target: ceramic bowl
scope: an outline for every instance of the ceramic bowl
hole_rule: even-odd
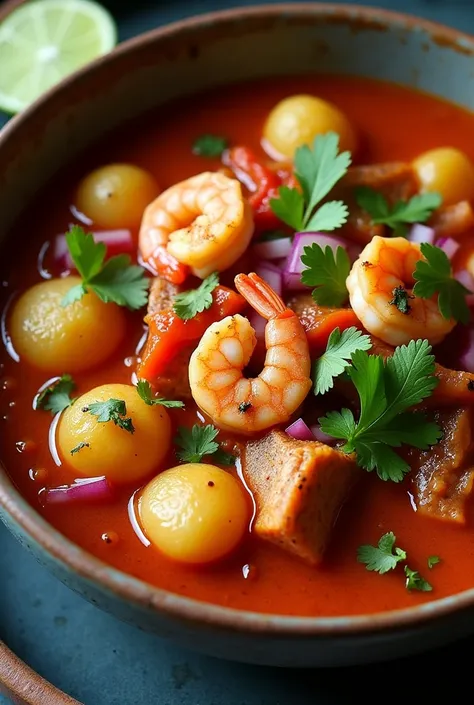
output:
[[[7,237],[10,226],[29,203],[34,193],[62,166],[109,129],[169,99],[235,81],[273,75],[320,71],[368,76],[392,81],[427,91],[470,108],[474,108],[474,38],[421,20],[376,9],[319,4],[270,6],[234,10],[192,18],[149,33],[127,43],[62,83],[5,127],[0,135],[0,238]],[[474,590],[400,611],[349,618],[296,618],[244,612],[200,602],[160,590],[109,567],[60,535],[20,496],[4,471],[0,469],[0,514],[12,533],[67,585],[98,606],[127,621],[193,649],[235,660],[290,667],[341,665],[374,661],[416,652],[474,632]]]

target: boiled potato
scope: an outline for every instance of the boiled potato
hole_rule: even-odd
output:
[[[125,320],[124,313],[117,305],[104,303],[93,293],[85,294],[82,299],[67,306],[62,306],[61,302],[68,291],[81,282],[80,278],[72,276],[64,278],[44,281],[28,289],[18,300],[14,306],[9,324],[9,329],[13,345],[21,358],[42,369],[58,374],[64,372],[73,373],[90,368],[104,361],[117,347],[123,337],[125,330]]]
[[[106,228],[131,228],[139,226],[143,212],[147,205],[159,195],[159,187],[153,176],[146,171],[136,166],[128,164],[112,164],[95,170],[85,177],[80,184],[76,195],[75,204],[79,210],[92,220],[95,225]]]
[[[341,151],[348,150],[352,152],[356,150],[357,140],[355,132],[346,116],[334,105],[326,101],[311,95],[296,95],[284,99],[275,106],[269,115],[264,126],[263,136],[271,157],[283,159],[293,158],[297,147],[307,144],[312,147],[315,136],[332,131],[338,133],[340,139],[339,143]]]
[[[412,162],[421,187],[421,192],[439,192],[443,198],[443,205],[451,205],[464,200],[470,201],[474,199],[474,165],[465,153],[449,146],[430,150],[422,154]]]
[[[166,470],[148,483],[143,492],[139,502],[139,515],[143,530],[153,545],[170,558],[186,563],[195,564],[216,561],[231,552],[241,540],[248,527],[249,518],[247,505],[244,493],[236,479],[226,471],[209,464],[190,463]]]
[[[112,483],[124,483],[140,481],[158,469],[170,447],[171,441],[171,422],[165,407],[145,405],[134,386],[125,384],[105,384],[85,393],[64,411],[59,423],[57,441],[61,455],[74,470],[82,476],[98,476],[105,475]],[[117,425],[112,421],[98,421],[98,417],[88,411],[89,405],[95,402],[106,402],[112,399],[124,401],[126,406],[126,414],[123,418],[130,418],[134,429],[133,433]],[[72,455],[71,450],[77,447],[81,444],[88,444]]]

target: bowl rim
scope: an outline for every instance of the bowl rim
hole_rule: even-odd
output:
[[[322,637],[339,636],[354,637],[381,631],[394,631],[423,624],[431,620],[474,606],[474,587],[447,597],[406,608],[374,613],[328,617],[296,616],[240,610],[211,603],[171,592],[145,582],[111,566],[80,547],[62,534],[44,519],[21,495],[0,463],[0,505],[9,517],[10,522],[20,527],[20,532],[41,546],[46,553],[64,567],[95,585],[100,592],[108,592],[128,603],[153,610],[164,615],[191,623],[249,633],[269,633],[282,637]],[[474,36],[470,35],[436,22],[385,9],[360,5],[303,2],[239,7],[192,16],[148,31],[121,43],[116,48],[65,78],[22,112],[11,119],[0,131],[0,146],[28,124],[29,120],[57,94],[69,91],[84,77],[115,61],[116,57],[133,52],[137,49],[188,30],[198,30],[209,25],[256,18],[269,19],[282,16],[302,18],[306,15],[337,18],[348,23],[358,22],[383,27],[395,26],[407,30],[423,30],[436,41],[455,50],[474,54]],[[22,2],[13,0],[14,7]]]

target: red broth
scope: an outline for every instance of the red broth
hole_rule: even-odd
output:
[[[474,586],[474,533],[472,509],[467,526],[461,527],[416,515],[409,492],[410,484],[383,483],[374,474],[365,476],[341,511],[323,567],[312,568],[250,535],[236,552],[224,562],[208,567],[190,568],[169,560],[140,542],[130,523],[128,505],[135,486],[121,488],[113,504],[42,506],[38,494],[42,487],[69,483],[75,478],[70,469],[53,461],[50,445],[51,414],[32,410],[32,399],[46,380],[45,374],[25,362],[17,363],[3,349],[0,353],[0,408],[1,458],[18,489],[45,518],[70,539],[108,563],[132,575],[173,592],[222,605],[263,612],[319,616],[361,614],[411,606],[455,593]],[[409,160],[426,149],[448,144],[462,149],[474,160],[474,116],[440,100],[392,85],[353,78],[332,76],[276,79],[239,85],[169,104],[113,133],[54,180],[29,209],[12,234],[2,258],[3,305],[12,294],[40,281],[37,258],[44,243],[67,228],[72,219],[70,208],[79,179],[93,168],[112,162],[130,162],[148,169],[164,188],[195,173],[218,167],[218,162],[193,155],[190,147],[201,133],[226,134],[231,143],[248,145],[263,157],[260,142],[262,124],[271,108],[284,96],[308,92],[336,102],[364,138],[358,163]],[[355,560],[357,547],[365,543],[376,544],[383,532],[394,531],[398,544],[408,552],[410,565],[433,584],[433,593],[411,592],[405,589],[403,574],[397,570],[382,576],[369,572]],[[141,312],[128,314],[129,332],[120,350],[104,366],[75,376],[79,394],[106,382],[130,382],[137,346],[144,331]],[[432,555],[441,556],[441,563],[428,570],[427,558]],[[186,413],[190,424],[197,420],[193,412]],[[182,412],[172,412],[174,423]]]

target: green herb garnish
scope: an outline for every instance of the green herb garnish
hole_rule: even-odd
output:
[[[167,408],[182,408],[185,406],[183,401],[171,401],[159,396],[154,396],[152,392],[150,383],[146,380],[142,379],[137,382],[136,388],[141,399],[148,405],[160,405]]]
[[[76,385],[70,374],[64,374],[39,393],[35,402],[35,409],[40,409],[50,411],[54,414],[61,412],[73,403],[74,399],[71,398],[70,394],[75,389]]]
[[[217,462],[224,465],[233,464],[235,460],[234,456],[228,454],[220,448],[219,443],[214,440],[220,431],[211,424],[203,426],[196,424],[190,429],[183,426],[179,426],[177,435],[174,440],[179,449],[176,453],[179,459],[185,462],[192,463],[199,463],[204,456],[210,456]]]
[[[80,442],[79,444],[72,449],[71,448],[70,454],[73,455],[75,454],[84,448],[89,448],[90,446],[90,444],[85,442]]]
[[[329,337],[325,352],[313,363],[312,372],[312,377],[314,384],[314,394],[324,394],[334,386],[334,379],[343,373],[350,361],[352,354],[358,350],[369,350],[372,345],[370,337],[361,333],[361,331],[354,327],[348,328],[341,333],[338,327],[331,332]]]
[[[399,562],[405,560],[407,556],[405,551],[399,547],[395,547],[396,537],[393,532],[388,532],[381,537],[377,546],[367,545],[361,545],[357,551],[357,561],[366,565],[367,570],[376,572],[383,574],[391,570],[395,569]]]
[[[417,195],[406,201],[398,201],[392,208],[383,194],[369,187],[361,186],[356,189],[356,200],[359,206],[369,213],[374,225],[385,225],[393,229],[395,235],[404,236],[408,229],[408,224],[422,223],[427,221],[435,209],[441,205],[443,199],[439,193],[433,192]]]
[[[357,423],[352,411],[346,408],[330,412],[319,420],[323,432],[335,438],[345,440],[342,451],[356,454],[357,463],[368,471],[376,469],[380,479],[400,482],[411,467],[392,448],[406,444],[421,449],[427,449],[438,442],[443,434],[438,424],[428,421],[424,413],[407,411],[430,396],[439,382],[435,374],[435,362],[428,342],[420,339],[396,348],[393,355],[385,360],[380,355],[370,356],[361,349],[352,354],[352,365],[347,368],[347,374],[357,390],[360,401],[360,415]]]
[[[409,300],[414,298],[414,296],[409,294],[406,289],[402,286],[397,286],[392,290],[393,299],[389,303],[390,305],[394,305],[400,312],[407,315],[411,309],[411,305],[409,304]]]
[[[285,186],[279,188],[279,198],[270,199],[271,209],[282,221],[297,231],[331,231],[342,226],[347,221],[348,213],[347,206],[341,201],[330,201],[316,207],[327,196],[334,186],[346,173],[351,161],[351,156],[349,152],[338,153],[339,137],[334,131],[315,137],[312,151],[307,145],[298,148],[294,154],[295,174],[302,190]]]
[[[337,307],[342,305],[348,297],[346,280],[352,267],[347,253],[342,247],[338,246],[335,255],[332,248],[328,245],[323,249],[318,243],[312,243],[312,245],[304,247],[304,253],[301,257],[301,261],[308,268],[302,271],[301,282],[307,286],[314,287],[312,294],[313,299],[320,305]]]
[[[435,565],[440,563],[441,561],[440,557],[435,555],[428,557],[427,562],[429,569],[432,569]]]
[[[213,302],[212,293],[219,283],[219,278],[218,273],[213,273],[203,280],[198,288],[186,291],[176,295],[174,299],[173,309],[180,319],[186,320],[193,319],[197,314],[209,309]]]
[[[424,592],[432,591],[432,586],[416,571],[411,570],[407,564],[404,569],[406,578],[406,586],[407,590],[416,590]]]
[[[102,402],[94,402],[82,408],[83,413],[90,413],[97,417],[98,422],[103,423],[112,421],[113,423],[129,433],[133,434],[135,430],[131,418],[126,416],[127,412],[125,400],[112,399]]]
[[[210,158],[215,158],[220,157],[227,147],[227,139],[223,137],[210,134],[204,134],[196,139],[193,145],[192,150],[194,154]]]
[[[420,247],[425,260],[418,260],[413,276],[416,282],[413,291],[414,295],[423,298],[430,298],[438,293],[438,307],[441,314],[446,320],[452,318],[464,324],[469,322],[470,312],[465,296],[471,293],[463,284],[453,277],[451,264],[445,252],[439,247],[423,242]]]
[[[82,278],[81,284],[72,287],[62,299],[62,305],[67,306],[80,299],[89,291],[94,292],[100,299],[106,303],[112,302],[133,310],[143,307],[147,301],[147,293],[149,282],[142,267],[130,264],[130,258],[126,255],[117,255],[105,261],[106,251],[106,245],[101,242],[95,242],[92,234],[87,234],[80,226],[72,225],[66,236],[66,242],[72,259],[77,270]]]

